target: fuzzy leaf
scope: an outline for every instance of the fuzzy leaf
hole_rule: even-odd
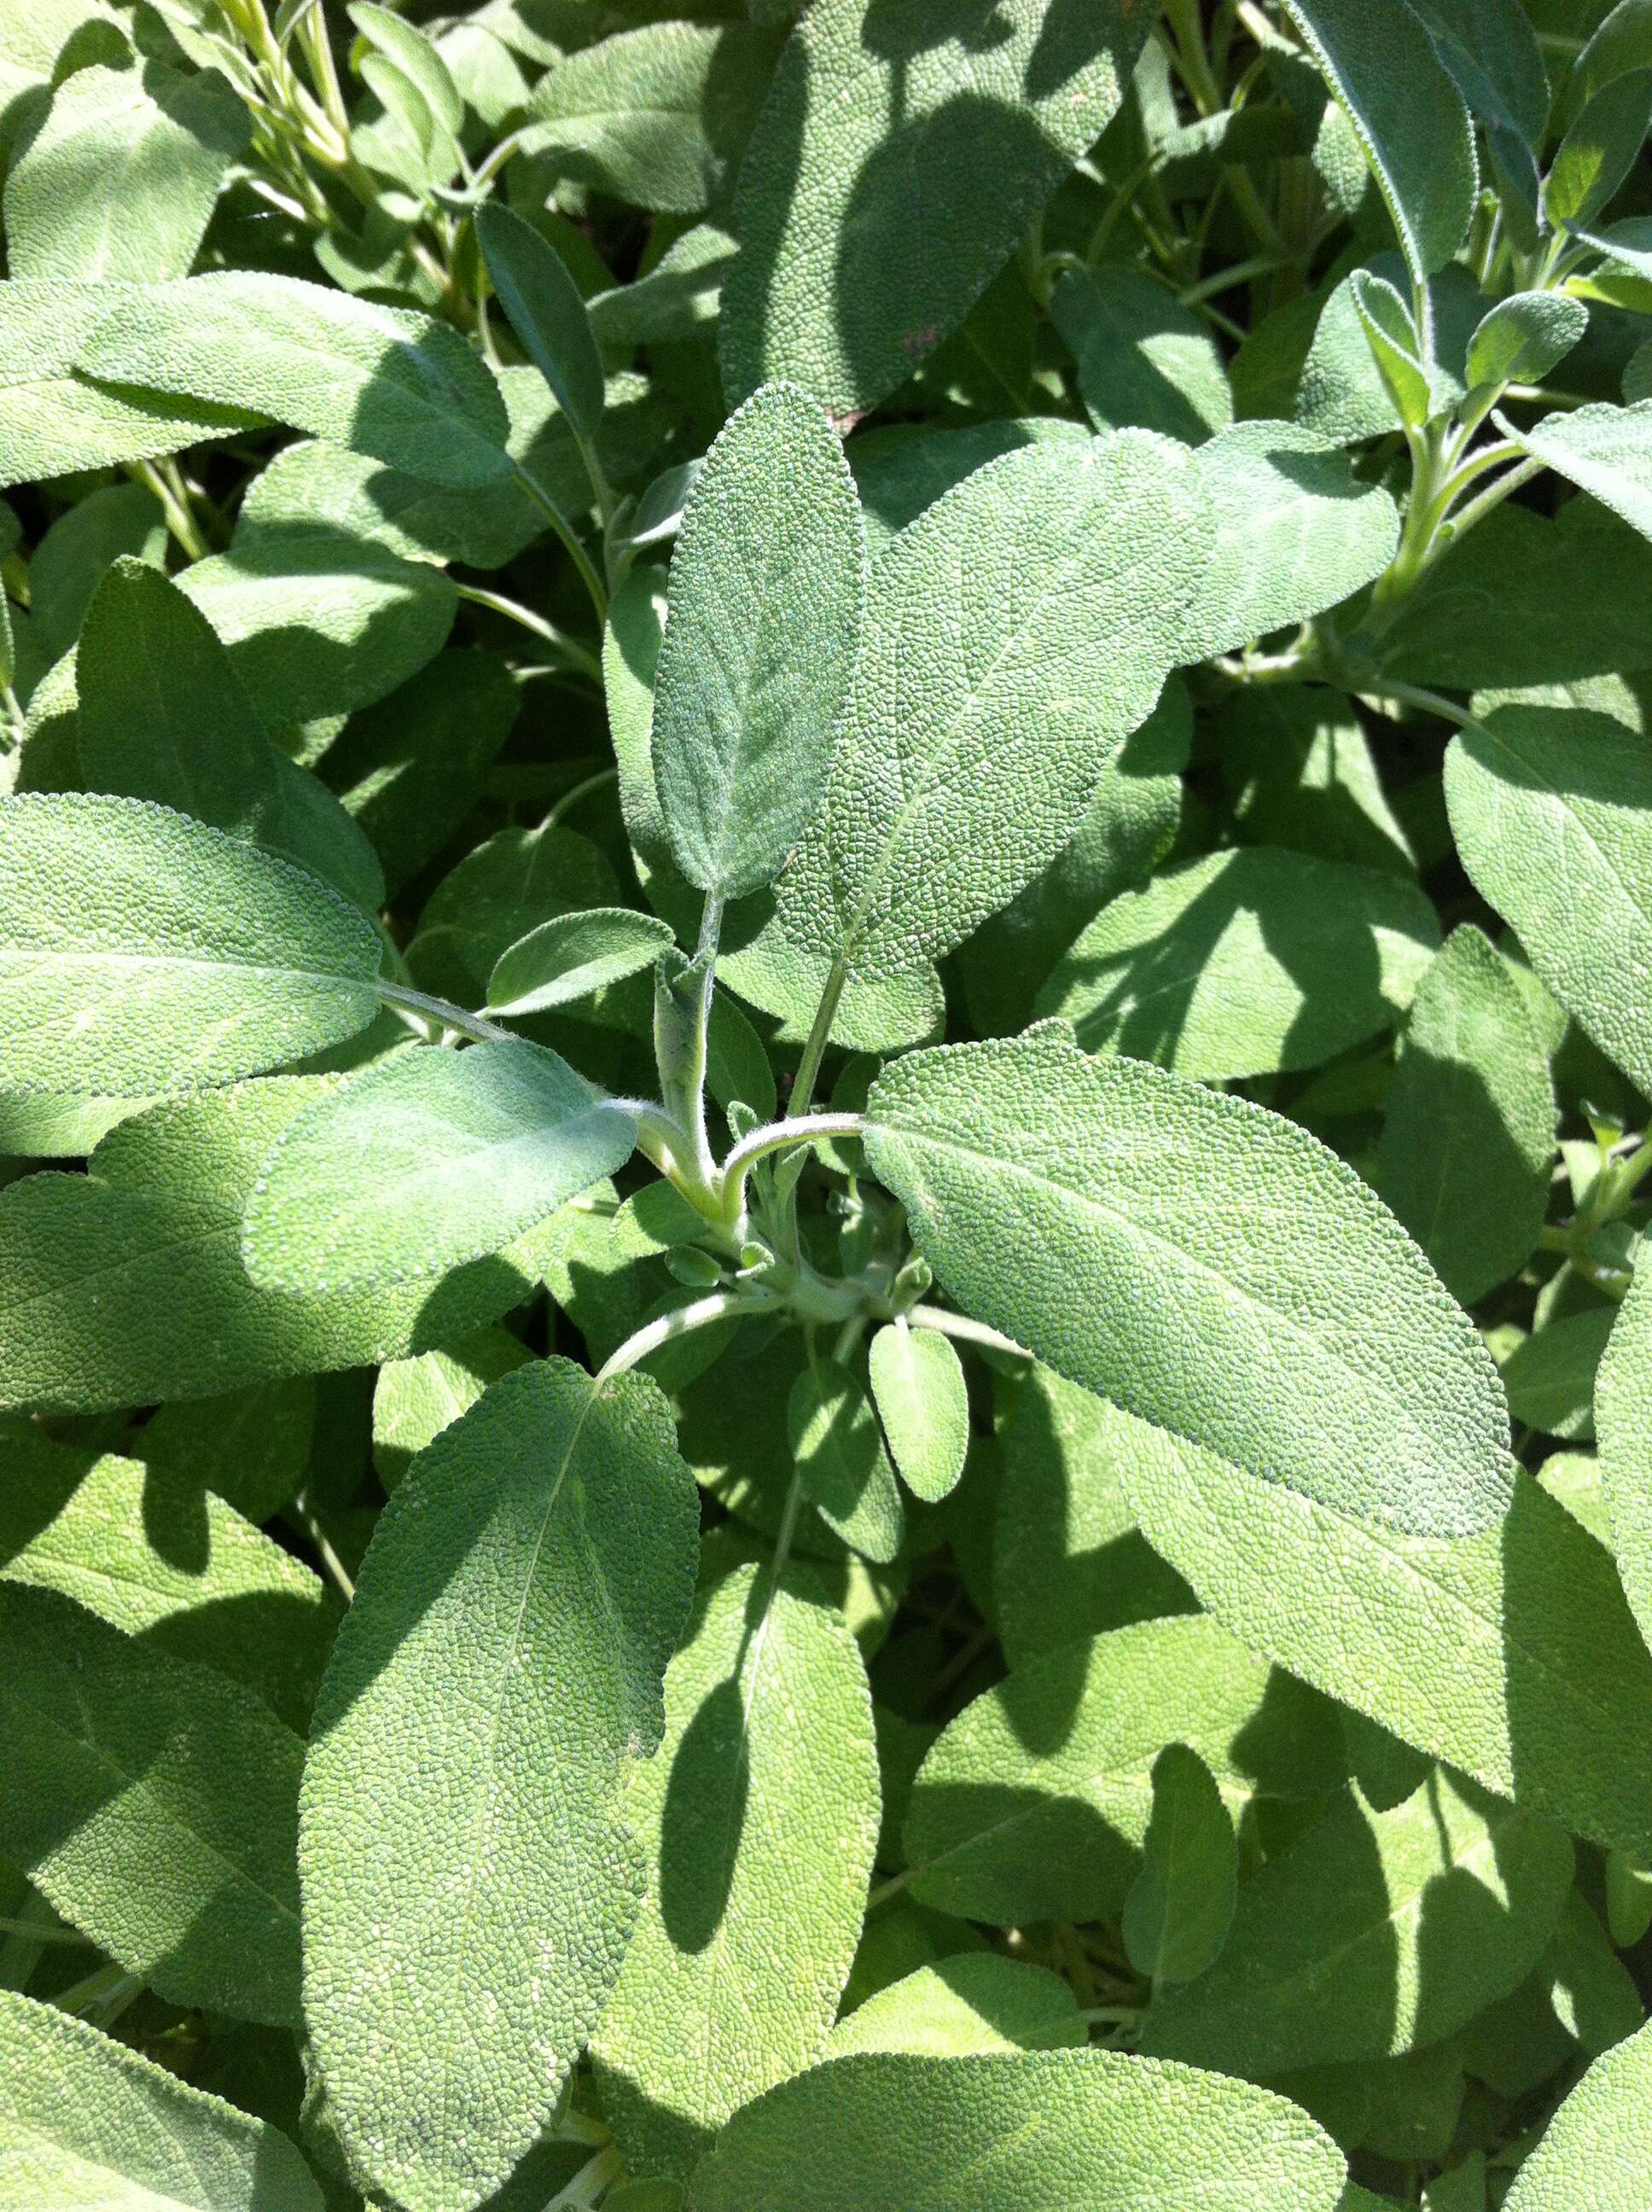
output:
[[[627,908],[586,908],[552,918],[507,948],[495,965],[487,997],[490,1012],[518,1017],[577,1000],[648,968],[675,941],[670,926],[656,918]]]
[[[1506,2212],[1568,2212],[1585,2200],[1594,2212],[1636,2212],[1644,2199],[1649,2154],[1652,2152],[1652,2023],[1596,2059],[1563,2103],[1520,2171],[1505,2203]]]
[[[835,1359],[813,1359],[795,1380],[786,1412],[789,1440],[805,1494],[829,1527],[862,1556],[881,1564],[893,1559],[900,1548],[905,1525],[904,1506],[870,1400],[855,1374]]]
[[[1213,1775],[1199,1755],[1183,1744],[1172,1742],[1158,1753],[1152,1765],[1152,1809],[1144,1842],[1144,1866],[1123,1905],[1122,1936],[1131,1963],[1158,1987],[1193,1980],[1207,1970],[1227,1939],[1237,1899],[1238,1857],[1233,1823]]]
[[[870,1379],[876,1406],[896,1467],[914,1495],[926,1502],[937,1503],[953,1491],[963,1472],[969,1438],[969,1406],[962,1364],[951,1341],[937,1328],[908,1326],[903,1320],[885,1325],[873,1336],[869,1352]]]
[[[531,223],[499,202],[489,202],[477,210],[473,221],[490,278],[519,341],[544,378],[578,437],[595,438],[605,404],[603,366],[580,293],[560,256]]]
[[[1526,452],[1605,505],[1643,537],[1652,538],[1652,400],[1624,406],[1597,403],[1548,416],[1527,428],[1518,426],[1499,413],[1495,418],[1499,428]]]
[[[1625,1589],[1648,1643],[1652,1648],[1652,1267],[1643,1262],[1614,1321],[1594,1392],[1600,1476],[1609,1510],[1613,1547]]]

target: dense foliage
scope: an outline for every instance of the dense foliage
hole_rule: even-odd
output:
[[[0,0],[0,2207],[6,2212],[1648,2212],[1652,2185],[1652,1268],[1637,1267],[1652,1188],[1652,6],[1632,0],[702,0],[412,2]]]

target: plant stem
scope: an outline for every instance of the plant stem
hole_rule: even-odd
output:
[[[1436,691],[1416,685],[1385,678],[1360,683],[1357,696],[1376,700],[1385,699],[1416,707],[1464,728],[1479,727],[1477,717]]]
[[[552,805],[541,826],[544,831],[556,828],[574,807],[592,792],[616,780],[619,769],[616,764],[598,771],[576,784]]]
[[[446,1028],[477,1042],[516,1041],[514,1033],[477,1013],[470,1012],[448,1000],[380,978],[375,987],[381,1000],[386,1004],[422,1014]]]
[[[602,670],[595,655],[532,610],[503,594],[486,587],[457,581],[454,586],[459,598],[510,620],[544,641],[565,659],[568,664],[600,684]]]
[[[805,1113],[811,1102],[822,1060],[829,1042],[830,1030],[847,978],[847,969],[841,957],[829,970],[799,1062],[789,1103],[793,1117]]]
[[[185,502],[181,501],[159,471],[149,460],[137,460],[125,464],[126,473],[151,494],[161,506],[167,530],[191,562],[207,557],[210,549]]]
[[[588,593],[597,614],[599,627],[605,626],[607,617],[607,592],[572,526],[532,473],[510,455],[506,457],[517,479],[546,515],[574,563]]]
[[[1025,1348],[1001,1333],[967,1316],[921,1303],[908,1309],[905,1317],[911,1327],[928,1327],[959,1340],[1024,1359],[1034,1357]]]
[[[736,1222],[744,1212],[745,1183],[750,1169],[759,1160],[776,1152],[835,1137],[859,1135],[866,1125],[862,1115],[846,1113],[790,1116],[753,1130],[728,1153],[721,1171],[722,1208],[726,1219]]]
[[[607,1359],[595,1375],[595,1394],[599,1394],[608,1382],[647,1358],[664,1344],[725,1319],[773,1310],[779,1302],[768,1295],[750,1291],[719,1291],[660,1316],[633,1334]]]

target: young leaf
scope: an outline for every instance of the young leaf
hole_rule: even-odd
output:
[[[838,441],[817,408],[795,388],[781,385],[760,391],[729,420],[713,447],[688,505],[671,569],[671,619],[659,648],[653,721],[653,769],[672,852],[689,882],[717,897],[733,898],[768,884],[818,809],[853,664],[864,603],[864,538],[857,501]]]
[[[293,864],[161,806],[128,799],[65,793],[0,799],[0,1036],[8,1086],[19,1091],[80,1091],[133,1097],[222,1084],[350,1037],[374,1018],[381,947],[374,927],[330,886]]]
[[[1036,1012],[1069,1019],[1084,1049],[1151,1060],[1182,1075],[1208,1081],[1316,1066],[1392,1024],[1410,1000],[1438,941],[1434,905],[1412,882],[1396,875],[1264,847],[1213,853],[1162,874],[1106,905],[1058,963],[1036,999]]]
[[[550,919],[509,947],[494,966],[488,993],[488,1009],[495,1015],[520,1016],[575,1001],[647,969],[675,942],[670,925],[631,908],[586,908]]]
[[[1582,341],[1588,326],[1588,310],[1582,301],[1553,291],[1516,293],[1497,302],[1475,331],[1467,356],[1467,380],[1471,388],[1517,382],[1538,384]]]
[[[945,1912],[1006,1926],[1042,1919],[1089,1921],[1118,1914],[1139,1873],[1151,1810],[1151,1762],[1165,1742],[1181,1741],[1198,1753],[1236,1805],[1253,1796],[1307,1797],[1339,1784],[1345,1771],[1341,1732],[1333,1708],[1255,1658],[1212,1620],[1192,1616],[1138,1624],[1082,1643],[1068,1642],[1017,1668],[1005,1682],[982,1694],[945,1728],[919,1771],[903,1836],[914,1897]]]
[[[7,2212],[94,2205],[102,2212],[323,2212],[323,2193],[289,2140],[265,2121],[249,2117],[67,2012],[8,1990],[0,1993],[0,2140],[8,2148],[0,2199]]]
[[[286,1127],[331,1088],[325,1078],[264,1080],[151,1109],[119,1126],[95,1148],[88,1174],[46,1173],[24,1176],[0,1195],[0,1404],[71,1411],[206,1398],[264,1379],[358,1366],[461,1340],[519,1304],[538,1284],[546,1231],[440,1279],[309,1297],[258,1289],[248,1279],[240,1257],[243,1218],[270,1151]]]
[[[246,408],[370,456],[421,480],[460,488],[483,487],[509,472],[506,408],[486,365],[452,329],[423,315],[285,276],[232,269],[155,287],[131,295],[99,320],[78,349],[74,366],[86,377],[209,403]]]
[[[840,416],[865,412],[896,388],[960,321],[1010,254],[1047,198],[1116,112],[1150,27],[1133,0],[1103,0],[1072,16],[1048,0],[1030,0],[985,40],[946,18],[891,33],[866,0],[824,0],[806,13],[787,46],[740,174],[736,208],[742,251],[725,283],[720,342],[725,390],[738,399],[773,376],[793,377]]]
[[[821,826],[799,850],[780,887],[780,918],[796,943],[865,977],[902,973],[948,950],[1044,869],[1084,817],[1103,767],[1127,732],[1146,717],[1179,651],[1184,614],[1201,586],[1210,550],[1208,525],[1190,461],[1166,441],[1133,430],[1079,446],[1065,442],[1024,447],[988,464],[928,508],[891,545],[873,568],[863,647]]]
[[[1652,962],[1652,768],[1643,738],[1605,715],[1568,707],[1503,706],[1454,738],[1445,760],[1445,795],[1462,861],[1479,891],[1512,924],[1534,969],[1590,1036],[1644,1090],[1652,1090],[1652,1020],[1643,982]]]
[[[1127,1435],[1118,1453],[1127,1490],[1150,1541],[1186,1576],[1203,1603],[1249,1644],[1431,1755],[1597,1842],[1643,1853],[1652,1849],[1652,1664],[1606,1550],[1532,1479],[1519,1476],[1505,1520],[1467,1540],[1395,1535],[1333,1506],[1288,1496],[1273,1485],[1121,1413]]]
[[[465,101],[437,46],[413,24],[371,0],[353,0],[348,10],[350,20],[368,46],[392,63],[417,88],[429,109],[450,133],[459,134],[465,121]]]
[[[1521,1982],[1545,1949],[1573,1881],[1573,1849],[1564,1830],[1436,1771],[1404,1804],[1373,1814],[1351,1790],[1242,1889],[1229,1940],[1211,1971],[1187,1987],[1158,1994],[1143,2027],[1143,2049],[1231,2071],[1274,2075],[1297,2067],[1371,2059],[1436,2045]]]
[[[1475,206],[1478,177],[1472,121],[1461,94],[1438,58],[1424,26],[1404,3],[1373,10],[1362,0],[1283,0],[1286,13],[1350,122],[1388,207],[1412,276],[1418,283],[1452,259],[1467,229]]]
[[[299,1936],[295,1852],[301,1743],[251,1690],[209,1668],[166,1655],[111,1626],[57,1590],[0,1578],[0,1703],[9,1753],[10,1784],[0,1801],[0,1847],[62,1913],[124,1967],[170,2002],[270,2025],[297,2025]]]
[[[1547,1058],[1519,988],[1501,957],[1479,931],[1467,924],[1455,930],[1423,977],[1411,1011],[1388,1104],[1373,1178],[1377,1189],[1415,1237],[1455,1297],[1469,1305],[1520,1269],[1535,1248],[1543,1225],[1558,1133],[1557,1108]]]
[[[803,1490],[827,1524],[856,1551],[874,1562],[887,1563],[896,1556],[903,1536],[906,1514],[869,1396],[853,1371],[834,1359],[812,1359],[795,1380],[787,1409],[788,1436]]]
[[[1595,404],[1546,417],[1529,428],[1521,428],[1499,413],[1494,418],[1499,428],[1525,451],[1604,504],[1643,537],[1652,538],[1652,401],[1625,406]]]
[[[1182,2067],[1098,2050],[942,2058],[903,2053],[870,2053],[835,2059],[785,2083],[738,2112],[693,2178],[692,2212],[905,2212],[920,2202],[928,2212],[1043,2212],[1054,2203],[1084,2205],[1088,2212],[1205,2212],[1217,2173],[1224,2212],[1337,2212],[1346,2169],[1337,2147],[1305,2113],[1268,2090]]]
[[[1416,429],[1426,422],[1436,408],[1433,385],[1423,352],[1423,343],[1410,310],[1393,285],[1365,269],[1354,270],[1350,281],[1352,301],[1378,368],[1402,425]]]
[[[1652,2147],[1648,2115],[1652,2107],[1652,2023],[1596,2059],[1561,2106],[1517,2175],[1505,2203],[1506,2212],[1567,2212],[1585,2199],[1600,2212],[1632,2212],[1644,2195],[1648,2157]]]
[[[459,1052],[416,1048],[399,1053],[315,1102],[285,1128],[264,1165],[247,1209],[241,1247],[249,1277],[259,1288],[316,1295],[426,1278],[501,1249],[628,1159],[635,1144],[635,1124],[622,1107],[603,1100],[556,1054],[525,1041],[485,1042]]]
[[[866,1147],[874,1172],[909,1207],[915,1241],[944,1285],[969,1310],[1012,1336],[1068,1377],[1307,1498],[1418,1534],[1466,1534],[1498,1518],[1509,1497],[1507,1419],[1494,1368],[1470,1324],[1390,1214],[1344,1164],[1297,1126],[1139,1062],[1087,1060],[1054,1024],[1020,1037],[916,1054],[887,1066],[871,1092]]]
[[[552,1358],[507,1375],[422,1455],[381,1515],[319,1698],[303,1782],[301,1833],[306,2012],[334,2125],[373,2184],[413,2212],[466,2212],[501,2184],[556,2111],[563,2085],[610,1993],[638,1916],[644,1856],[620,1816],[620,1789],[633,1761],[654,1751],[664,1726],[661,1680],[687,1614],[694,1580],[696,1502],[663,1398],[644,1377],[623,1375],[598,1395],[585,1371]]]
[[[688,1639],[665,1674],[665,1738],[626,1793],[625,1816],[649,1847],[651,1877],[640,1918],[593,2046],[603,2108],[632,2169],[686,2175],[733,2110],[818,2057],[857,1948],[878,1827],[878,1788],[870,1697],[856,1645],[839,1617],[779,1586],[764,1569],[740,1568],[707,1593]]]
[[[531,224],[504,205],[491,201],[476,210],[473,222],[490,279],[520,343],[545,380],[577,436],[590,441],[598,434],[604,403],[604,371],[582,296],[560,256]]]
[[[1568,224],[1587,227],[1596,220],[1626,179],[1644,143],[1652,114],[1652,70],[1640,68],[1616,77],[1594,95],[1565,131],[1544,183],[1543,198],[1546,216],[1557,228]]]
[[[1152,1808],[1144,1841],[1144,1864],[1124,1903],[1121,1924],[1124,1944],[1131,1964],[1158,1988],[1193,1980],[1210,1968],[1227,1938],[1237,1898],[1238,1858],[1233,1824],[1216,1780],[1199,1754],[1178,1741],[1160,1751],[1152,1765]]]
[[[909,1326],[903,1318],[878,1329],[869,1350],[870,1381],[878,1411],[896,1468],[916,1497],[929,1503],[937,1503],[952,1491],[962,1474],[969,1439],[969,1407],[963,1368],[951,1341],[937,1328]]]
[[[1600,1476],[1610,1514],[1612,1545],[1625,1589],[1649,1647],[1652,1644],[1652,1267],[1643,1263],[1619,1311],[1597,1375],[1594,1398]]]

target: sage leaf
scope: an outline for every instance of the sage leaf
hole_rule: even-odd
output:
[[[373,1410],[373,1455],[374,1469],[387,1494],[398,1486],[417,1455],[479,1400],[490,1384],[530,1359],[528,1348],[507,1330],[496,1326],[446,1347],[382,1364],[374,1386]]]
[[[504,951],[494,968],[487,995],[490,1012],[518,1017],[578,1000],[649,967],[675,942],[670,925],[630,908],[583,909],[550,919]]]
[[[550,1358],[507,1374],[420,1457],[381,1515],[319,1698],[303,1781],[301,1834],[306,2014],[335,2126],[374,2184],[414,2212],[461,2212],[498,2188],[555,2112],[566,2079],[609,1996],[638,1917],[645,1863],[619,1808],[627,1768],[659,1745],[664,1724],[661,1680],[688,1613],[695,1570],[695,1499],[663,1398],[646,1378],[625,1375],[599,1391],[584,1370]]]
[[[1144,1842],[1144,1864],[1126,1899],[1121,1923],[1128,1960],[1157,1987],[1192,1981],[1207,1970],[1227,1939],[1238,1895],[1238,1854],[1232,1820],[1213,1775],[1195,1751],[1174,1741],[1158,1753],[1152,1765],[1152,1808]]]
[[[1544,1223],[1558,1133],[1557,1105],[1546,1055],[1520,991],[1505,963],[1481,933],[1466,924],[1454,932],[1422,978],[1406,1023],[1375,1167],[1375,1186],[1418,1242],[1455,1297],[1468,1305],[1520,1270],[1536,1248]]]
[[[1150,1541],[1185,1575],[1200,1598],[1236,1636],[1423,1751],[1593,1840],[1634,1852],[1652,1850],[1646,1778],[1652,1774],[1652,1665],[1606,1551],[1533,1480],[1521,1475],[1503,1522],[1464,1540],[1400,1534],[1316,1500],[1297,1498],[1215,1456],[1133,1420],[1119,1459],[1127,1490]]]
[[[1624,1587],[1649,1645],[1652,1647],[1652,1268],[1641,1266],[1613,1322],[1594,1387],[1594,1403],[1600,1477],[1609,1511],[1612,1546]]]
[[[36,2208],[94,2204],[104,2212],[324,2212],[321,2191],[290,2142],[272,2125],[235,2111],[221,2099],[189,2086],[171,2071],[55,2006],[9,1990],[0,1993],[0,2140],[8,2146],[0,2201],[6,2212],[36,2212]]]
[[[1165,441],[1133,430],[1088,444],[1048,443],[1017,449],[979,470],[922,513],[874,565],[859,661],[819,830],[801,847],[780,885],[780,920],[796,943],[863,977],[901,974],[948,950],[1044,869],[1082,821],[1109,757],[1150,711],[1178,653],[1184,612],[1200,587],[1210,550],[1208,525],[1190,462]]]
[[[1652,1021],[1645,984],[1652,968],[1652,839],[1647,836],[1645,810],[1652,802],[1652,766],[1641,738],[1601,714],[1573,708],[1521,705],[1502,707],[1453,739],[1445,768],[1447,801],[1462,860],[1478,890],[1511,923],[1537,972],[1594,1040],[1643,1088],[1652,1088]]]
[[[1090,2212],[1196,2212],[1218,2203],[1229,2212],[1334,2212],[1341,2200],[1345,2164],[1332,2141],[1297,2107],[1260,2087],[1182,2067],[1097,2050],[944,2058],[903,2053],[853,2054],[805,2072],[742,2110],[695,2172],[689,2197],[698,2212],[902,2212],[920,2200],[936,2212],[1042,2212],[1054,2202],[1083,2203]]]
[[[1072,271],[1060,280],[1052,297],[1052,316],[1075,356],[1080,392],[1091,424],[1098,433],[1133,425],[1197,446],[1232,421],[1233,402],[1219,350],[1209,330],[1165,288],[1137,270],[1112,264],[1083,275]]]
[[[168,2001],[270,2025],[298,2024],[299,1936],[295,1851],[301,1741],[239,1681],[137,1642],[56,1590],[0,1578],[0,1701],[9,1746],[9,1784],[0,1802],[0,1847],[64,1916],[125,1968]]]
[[[914,2051],[938,2057],[1088,2045],[1088,2032],[1071,1984],[1048,1969],[987,1951],[962,1954],[921,1968],[881,1990],[841,2019],[828,2039],[825,2054],[832,2058],[871,2051]]]
[[[376,1012],[380,944],[373,925],[328,885],[293,864],[161,806],[131,799],[66,793],[0,799],[0,1036],[9,1088],[141,1097],[224,1083],[345,1039],[367,1025]]]
[[[659,648],[653,721],[653,768],[665,827],[677,864],[690,883],[719,897],[737,897],[768,883],[818,808],[855,656],[864,600],[864,534],[853,485],[837,439],[817,407],[793,387],[780,386],[758,392],[724,426],[690,495],[671,567],[670,621]]]
[[[1652,401],[1643,400],[1625,407],[1597,402],[1523,428],[1498,413],[1497,425],[1524,451],[1602,503],[1643,537],[1652,538]]]
[[[1078,19],[1037,0],[1003,20],[1003,35],[980,40],[961,21],[888,38],[865,0],[828,0],[811,9],[787,45],[740,173],[735,216],[742,252],[725,283],[720,343],[725,389],[737,400],[774,376],[793,378],[839,416],[859,415],[881,401],[964,317],[1050,194],[1116,112],[1149,29],[1129,0],[1106,0]]]
[[[912,1054],[887,1066],[871,1092],[865,1146],[873,1171],[908,1206],[917,1244],[959,1302],[1075,1381],[1293,1491],[1400,1529],[1466,1535],[1499,1517],[1509,1497],[1507,1420],[1495,1371],[1476,1334],[1412,1242],[1353,1173],[1298,1127],[1136,1061],[1087,1060],[1054,1024],[1020,1037]],[[1177,1347],[1199,1341],[1196,1371]]]
[[[951,1340],[940,1331],[898,1320],[878,1329],[869,1348],[870,1382],[878,1415],[896,1468],[916,1498],[935,1504],[952,1492],[962,1474],[969,1439],[969,1417],[965,1381],[959,1358]]]
[[[635,1145],[635,1123],[623,1108],[594,1097],[589,1086],[556,1054],[525,1041],[482,1043],[459,1053],[419,1048],[400,1053],[312,1103],[282,1132],[253,1187],[241,1243],[249,1277],[258,1287],[321,1296],[349,1289],[424,1279],[503,1249],[562,1204],[624,1164]]]
[[[1649,2140],[1646,2116],[1652,2081],[1652,2024],[1597,2058],[1558,2110],[1532,2154],[1519,2172],[1506,2203],[1509,2212],[1564,2212],[1584,2190],[1600,2212],[1633,2212],[1637,2197],[1643,2195]]]
[[[507,208],[491,201],[477,210],[473,221],[490,279],[517,335],[578,437],[593,440],[598,429],[604,404],[604,381],[601,361],[580,293],[559,255],[532,225]]]
[[[1593,1401],[1595,1376],[1615,1317],[1611,1306],[1598,1306],[1587,1310],[1563,1314],[1547,1321],[1522,1340],[1503,1363],[1503,1379],[1513,1419],[1546,1433],[1577,1442],[1594,1440]]]
[[[651,1879],[640,1917],[593,2046],[604,2111],[633,2170],[686,2175],[735,2109],[819,2056],[858,1944],[878,1826],[878,1789],[870,1696],[856,1644],[841,1620],[757,1568],[740,1568],[707,1592],[683,1647],[665,1673],[665,1737],[626,1792],[625,1816],[648,1846]],[[787,1909],[777,1928],[771,1900],[784,1893]]]
[[[293,278],[252,271],[222,270],[136,292],[100,319],[79,348],[74,365],[84,376],[194,400],[247,409],[370,456],[421,480],[461,488],[485,486],[507,472],[506,409],[487,367],[452,329],[414,311],[390,307]]]
[[[787,1431],[803,1491],[826,1523],[858,1553],[876,1562],[886,1563],[896,1557],[905,1528],[904,1509],[870,1398],[855,1374],[835,1359],[811,1359],[793,1384],[787,1410]]]
[[[1500,301],[1487,313],[1471,341],[1467,359],[1467,380],[1471,388],[1519,382],[1539,384],[1583,339],[1589,317],[1586,305],[1563,294],[1540,291],[1514,294]]]
[[[1143,2049],[1237,2072],[1278,2075],[1297,2067],[1380,2057],[1435,2045],[1525,1978],[1549,1941],[1572,1882],[1573,1847],[1562,1829],[1436,1771],[1402,1805],[1373,1813],[1351,1790],[1241,1889],[1231,1931],[1218,1960],[1198,1982],[1157,1995],[1143,2028]]]

